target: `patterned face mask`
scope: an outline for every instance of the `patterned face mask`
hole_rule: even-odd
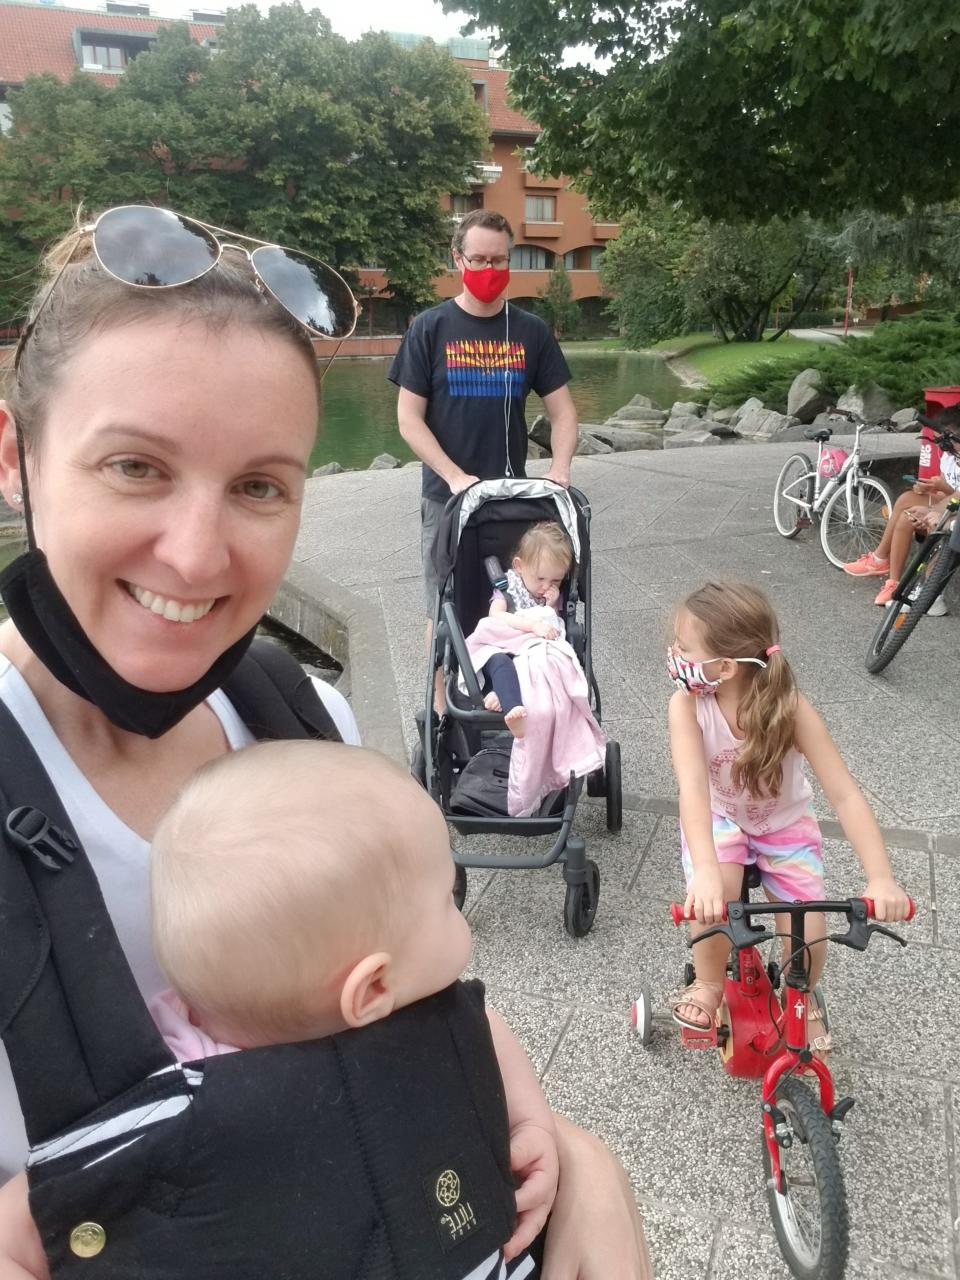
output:
[[[701,696],[713,692],[720,687],[721,680],[708,678],[703,669],[705,665],[724,660],[720,658],[707,659],[697,662],[690,662],[675,652],[671,646],[667,649],[667,668],[669,676],[678,689],[693,696]],[[750,663],[764,668],[768,665],[761,660],[752,658],[737,658],[732,660],[739,663]]]

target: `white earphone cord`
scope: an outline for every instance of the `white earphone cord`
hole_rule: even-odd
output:
[[[509,421],[512,396],[512,384],[510,362],[509,324],[509,302],[505,300],[505,316],[506,328],[504,365],[505,365],[504,417],[505,441],[506,476],[512,478],[513,474],[510,456]]]

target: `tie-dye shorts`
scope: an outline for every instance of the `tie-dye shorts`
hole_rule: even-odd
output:
[[[713,837],[719,861],[747,866],[756,864],[764,887],[776,901],[813,901],[825,898],[822,855],[822,837],[818,822],[811,812],[788,826],[762,835],[745,834],[729,817],[712,813]],[[682,865],[688,888],[692,877],[693,869],[686,840],[681,828]]]

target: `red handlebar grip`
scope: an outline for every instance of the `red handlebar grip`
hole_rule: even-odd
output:
[[[696,918],[693,913],[688,914],[684,914],[683,904],[675,903],[671,904],[670,910],[673,923],[677,926],[683,923],[694,921]],[[721,918],[724,922],[728,919],[726,905],[724,904]]]
[[[875,918],[875,901],[871,898],[863,898],[867,908],[868,918]],[[905,920],[909,921],[913,919],[916,913],[916,903],[912,898],[908,898],[909,904],[909,909]]]

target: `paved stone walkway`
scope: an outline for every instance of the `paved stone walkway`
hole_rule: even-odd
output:
[[[957,1126],[960,1044],[954,1002],[960,984],[960,788],[957,783],[955,714],[960,690],[960,599],[946,618],[925,620],[884,677],[868,677],[861,661],[879,613],[870,603],[876,587],[833,570],[809,533],[787,543],[772,529],[772,483],[791,446],[735,446],[658,454],[646,452],[577,460],[574,479],[593,505],[594,651],[606,727],[623,745],[626,816],[620,837],[607,836],[599,809],[582,804],[578,826],[602,871],[601,899],[594,931],[576,942],[562,930],[563,886],[558,871],[470,873],[467,907],[475,936],[474,971],[527,1044],[552,1105],[602,1136],[625,1162],[644,1212],[659,1280],[787,1276],[772,1234],[763,1191],[757,1083],[727,1079],[713,1055],[684,1052],[664,1015],[664,997],[679,981],[686,950],[666,911],[681,891],[675,789],[666,746],[664,707],[671,690],[662,662],[672,605],[707,577],[750,579],[767,589],[781,617],[784,649],[887,830],[897,874],[920,905],[906,951],[877,939],[865,955],[834,948],[825,980],[837,1048],[831,1060],[840,1092],[858,1097],[841,1148],[851,1212],[851,1280],[905,1277],[958,1278]],[[352,616],[353,698],[367,739],[399,752],[414,741],[413,715],[424,686],[417,469],[343,474],[310,483],[297,570],[301,588],[331,593]],[[828,891],[844,897],[863,887],[854,856],[831,825],[826,850]],[[661,1015],[652,1048],[645,1052],[626,1025],[627,1009],[639,981],[649,985]],[[871,439],[871,448],[904,447],[898,440]]]

